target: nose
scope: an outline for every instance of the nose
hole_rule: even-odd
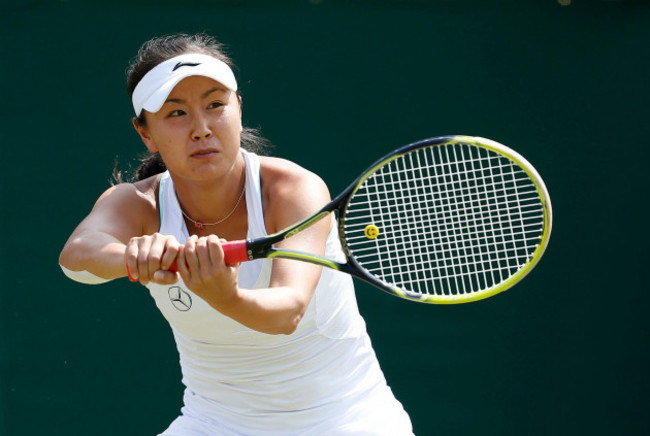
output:
[[[209,138],[212,136],[212,132],[209,126],[208,121],[204,116],[200,115],[196,115],[194,118],[193,128],[192,135],[192,139],[196,141]]]

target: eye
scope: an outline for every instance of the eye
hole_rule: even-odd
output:
[[[184,110],[178,109],[177,110],[171,111],[168,116],[171,117],[178,117],[185,114]]]
[[[208,109],[217,109],[223,106],[224,106],[224,104],[218,101],[213,101],[215,102],[211,102],[208,106]]]

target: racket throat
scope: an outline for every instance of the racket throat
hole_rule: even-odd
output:
[[[263,256],[269,258],[280,258],[296,260],[310,263],[340,271],[351,273],[345,265],[319,256],[297,251],[286,249],[274,249],[272,248]]]

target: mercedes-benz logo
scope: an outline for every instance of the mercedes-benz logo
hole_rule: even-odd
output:
[[[169,288],[168,291],[169,297],[172,304],[177,310],[182,311],[189,311],[192,305],[192,300],[191,295],[179,287],[175,286]]]

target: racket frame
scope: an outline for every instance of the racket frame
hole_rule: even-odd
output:
[[[548,192],[544,183],[537,171],[525,158],[513,150],[499,143],[486,138],[460,135],[454,135],[426,139],[406,145],[377,160],[352,183],[335,198],[317,212],[303,220],[273,234],[252,240],[224,242],[226,254],[226,263],[236,263],[240,261],[267,258],[280,258],[298,260],[326,267],[352,275],[390,294],[413,301],[438,304],[456,304],[484,299],[509,289],[524,278],[539,261],[547,247],[552,227],[552,209]],[[540,242],[529,260],[520,269],[505,280],[478,292],[448,295],[428,294],[409,291],[385,282],[366,271],[349,251],[344,235],[345,217],[349,200],[360,187],[364,181],[378,169],[409,152],[427,146],[442,146],[457,143],[467,144],[488,149],[511,160],[521,167],[533,181],[542,203],[544,218],[544,227]],[[342,263],[317,255],[288,249],[276,248],[273,245],[294,235],[316,223],[333,212],[338,212],[338,222],[339,238],[348,263]]]

